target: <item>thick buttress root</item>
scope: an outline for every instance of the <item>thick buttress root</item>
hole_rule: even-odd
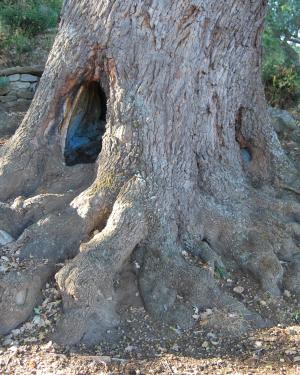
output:
[[[146,307],[149,312],[158,319],[162,319],[171,325],[176,326],[182,329],[189,329],[193,327],[197,318],[196,312],[203,311],[214,308],[226,312],[228,316],[232,315],[242,320],[243,322],[242,326],[238,327],[238,334],[244,333],[252,329],[265,327],[267,323],[257,314],[247,309],[243,304],[220,289],[215,280],[211,269],[196,266],[192,264],[182,256],[187,253],[174,245],[171,250],[169,246],[161,249],[146,251],[143,265],[139,279],[140,290]]]
[[[96,235],[88,242],[81,246],[81,252],[58,272],[56,279],[62,292],[65,315],[59,324],[55,338],[59,343],[71,345],[80,342],[90,345],[95,343],[105,336],[105,332],[119,323],[116,307],[117,302],[114,290],[114,279],[137,245],[147,236],[147,224],[141,199],[143,195],[142,182],[134,178],[119,195],[105,228],[102,232]]]
[[[55,272],[56,264],[64,261],[68,258],[73,257],[78,253],[81,242],[89,237],[91,231],[94,227],[104,221],[109,211],[109,201],[104,193],[100,193],[96,196],[91,197],[88,189],[85,196],[84,192],[81,198],[83,203],[81,207],[85,213],[77,212],[76,199],[68,206],[74,196],[73,192],[62,194],[43,194],[25,200],[21,197],[15,199],[12,204],[1,204],[0,209],[0,224],[3,229],[18,239],[1,249],[1,255],[10,256],[12,261],[19,258],[21,268],[0,274],[1,291],[0,306],[1,315],[0,324],[0,332],[3,334],[7,333],[25,320],[31,315],[33,308],[41,298],[41,291],[47,280]],[[99,209],[97,204],[93,202],[94,197],[101,207],[104,200],[107,205],[103,204],[104,210]],[[85,204],[90,209],[84,209]],[[94,218],[97,211],[97,219]]]
[[[17,326],[31,315],[33,308],[41,298],[41,291],[47,280],[55,271],[55,264],[74,254],[74,250],[78,249],[82,236],[84,232],[84,228],[74,210],[67,210],[59,214],[51,214],[40,220],[36,223],[27,228],[17,240],[7,245],[5,253],[20,260],[21,269],[2,274],[0,278],[1,291],[0,306],[1,315],[0,324],[0,331],[3,335]],[[72,234],[74,225],[79,226],[80,230]],[[69,232],[69,236],[65,235]]]
[[[0,309],[1,313],[0,318],[0,334],[5,335],[11,330],[15,328],[22,322],[26,320],[32,313],[33,308],[39,303],[41,302],[41,290],[47,280],[54,271],[54,264],[38,262],[36,261],[27,266],[25,271],[12,271],[0,278]]]
[[[71,258],[55,276],[62,294],[64,314],[56,329],[55,340],[62,344],[71,345],[81,342],[90,345],[106,338],[106,332],[120,323],[118,313],[119,301],[115,288],[116,279],[133,253],[140,267],[137,273],[140,293],[147,311],[156,318],[184,329],[190,329],[196,322],[197,312],[212,308],[223,312],[229,319],[226,327],[218,327],[227,330],[232,320],[231,333],[238,335],[252,329],[264,327],[270,323],[256,313],[250,310],[241,302],[220,288],[214,277],[215,269],[225,267],[228,259],[239,268],[249,272],[260,282],[263,289],[277,296],[281,292],[282,284],[296,293],[299,277],[300,262],[297,256],[297,239],[300,234],[296,208],[286,203],[283,207],[276,199],[272,204],[273,210],[283,212],[280,218],[267,207],[256,221],[255,229],[250,230],[236,221],[237,214],[226,216],[206,200],[207,215],[202,207],[202,216],[199,220],[204,226],[201,234],[203,241],[188,244],[183,235],[172,237],[172,229],[166,231],[171,236],[167,241],[159,234],[162,230],[159,218],[156,225],[151,224],[151,237],[149,231],[151,220],[146,183],[142,178],[135,176],[120,189],[111,210],[106,206],[107,196],[101,192],[95,193],[93,186],[70,202],[72,195],[44,195],[25,200],[18,197],[11,206],[3,204],[0,208],[7,215],[1,218],[5,229],[10,230],[14,217],[21,222],[33,220],[34,224],[28,226],[14,243],[7,245],[13,253],[25,261],[33,257],[35,263],[21,273],[12,272],[3,276],[0,281],[0,307],[1,311],[0,330],[3,335],[28,318],[40,298],[42,287],[55,270],[55,263]],[[285,231],[275,247],[272,237],[274,230],[278,231],[280,224]],[[187,252],[203,261],[207,266],[195,265],[184,256]],[[89,235],[108,217],[103,231]],[[290,253],[284,249],[284,244],[291,239],[293,246],[289,245]],[[288,268],[286,272],[279,259],[283,259],[283,253]],[[260,228],[267,228],[267,235],[261,236]],[[15,233],[16,237],[23,229],[20,224]],[[262,225],[266,217],[269,221],[267,227]],[[254,219],[247,212],[246,220]],[[226,257],[230,250],[232,258]],[[62,203],[65,209],[59,210]]]

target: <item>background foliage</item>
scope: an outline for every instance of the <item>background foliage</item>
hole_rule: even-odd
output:
[[[34,39],[38,34],[45,33],[48,29],[55,28],[57,25],[62,3],[62,0],[0,0],[0,48],[8,49],[13,48],[20,54],[30,51],[30,49],[34,47]]]
[[[300,0],[269,0],[269,8],[263,40],[264,53],[263,62],[263,77],[266,87],[266,92],[267,98],[271,105],[285,108],[294,105],[299,100],[300,92],[300,63],[299,59],[300,47]]]

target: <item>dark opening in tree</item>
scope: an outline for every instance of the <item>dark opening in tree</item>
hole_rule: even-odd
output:
[[[96,82],[90,82],[81,87],[76,97],[72,116],[68,127],[65,144],[64,154],[66,165],[71,166],[78,164],[89,163],[95,162],[101,150],[102,144],[102,140],[105,130],[107,105],[106,104],[106,96],[100,85]]]

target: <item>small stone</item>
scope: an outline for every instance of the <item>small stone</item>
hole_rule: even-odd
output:
[[[267,305],[266,301],[262,300],[259,301],[260,305],[264,306],[268,306]]]
[[[233,290],[234,292],[238,294],[242,294],[244,292],[244,288],[241,286],[236,286]]]
[[[284,293],[283,293],[285,297],[290,298],[291,298],[291,292],[287,290],[284,290]]]
[[[300,356],[297,356],[293,358],[293,362],[300,362]]]
[[[8,77],[9,81],[12,82],[19,81],[20,79],[20,74],[14,74],[9,76]]]
[[[25,323],[23,326],[24,330],[32,330],[34,327],[33,323],[29,322]]]
[[[27,292],[26,290],[22,290],[18,292],[17,292],[15,300],[17,305],[22,306],[20,305],[24,305],[26,298]]]
[[[37,82],[39,78],[36,76],[29,74],[22,74],[21,77],[21,81],[28,82]]]
[[[283,363],[285,362],[284,358],[280,358],[280,362]]]
[[[201,319],[204,320],[208,318],[209,316],[213,314],[213,311],[210,309],[206,309],[206,311],[200,314]]]
[[[16,90],[22,89],[26,89],[30,87],[30,83],[29,82],[25,82],[17,81],[11,83],[11,87]]]
[[[4,96],[0,96],[0,102],[4,103],[13,102],[17,100],[17,96],[15,95],[6,95]]]
[[[14,239],[11,235],[6,232],[2,230],[0,230],[0,246],[1,246],[5,245],[14,241]]]
[[[29,90],[24,89],[22,90],[18,90],[16,93],[19,98],[26,99],[33,99],[34,95],[34,92]]]
[[[262,348],[263,344],[261,341],[255,341],[254,346],[256,346],[254,347],[258,349]]]
[[[54,342],[50,341],[42,347],[44,348],[42,349],[46,350],[50,349],[53,345],[53,343]]]
[[[33,324],[41,327],[45,325],[45,323],[43,319],[38,315],[37,315],[35,316],[34,316],[33,320]]]
[[[208,341],[204,341],[202,345],[203,348],[208,349],[210,345]]]
[[[11,111],[18,112],[26,112],[28,109],[31,103],[31,100],[27,99],[22,99],[20,98],[16,100],[18,101],[5,103],[2,105],[9,110]]]
[[[28,363],[28,367],[34,369],[37,367],[37,363],[32,359],[30,359]]]

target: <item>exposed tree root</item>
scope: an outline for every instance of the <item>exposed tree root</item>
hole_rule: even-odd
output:
[[[81,205],[78,209],[76,198],[69,207],[68,202],[75,196],[73,192],[62,195],[50,194],[39,195],[25,200],[21,197],[17,198],[11,205],[1,204],[1,227],[18,238],[7,246],[9,254],[25,262],[29,262],[37,265],[31,265],[29,269],[22,269],[18,271],[12,271],[2,276],[1,281],[2,285],[0,303],[1,318],[0,325],[0,331],[6,333],[28,318],[41,296],[41,291],[46,281],[54,272],[56,263],[61,262],[68,258],[73,257],[78,253],[81,242],[88,240],[90,233],[95,227],[100,229],[109,214],[110,201],[109,196],[114,194],[111,191],[109,195],[102,191],[92,195],[88,189],[80,198]],[[19,295],[26,295],[25,302],[18,303]],[[38,265],[42,262],[42,266]]]
[[[243,320],[242,330],[240,327],[239,335],[240,334],[254,328],[260,328],[266,326],[266,322],[257,314],[248,310],[243,304],[220,289],[217,284],[211,271],[205,267],[197,266],[194,265],[184,258],[184,252],[174,244],[170,249],[169,244],[167,249],[163,247],[163,251],[152,249],[145,254],[145,259],[139,279],[141,293],[146,307],[149,312],[158,319],[162,319],[174,326],[184,329],[188,329],[194,326],[195,322],[195,315],[197,321],[197,312],[203,311],[214,308],[225,311],[239,319]]]
[[[20,196],[15,199],[12,204],[0,203],[0,227],[4,230],[9,233],[15,238],[16,238],[29,226],[52,212],[65,209],[74,196],[74,192],[69,192],[64,194],[42,194],[26,199]]]
[[[114,290],[114,279],[136,246],[146,237],[147,225],[141,200],[143,182],[138,179],[135,181],[131,181],[125,190],[121,192],[114,206],[106,226],[103,231],[95,236],[87,243],[81,247],[81,253],[63,267],[55,277],[62,292],[65,316],[58,326],[56,338],[60,343],[71,345],[80,342],[87,344],[93,344],[102,338],[108,328],[114,327],[119,321],[116,312],[116,298]]]
[[[17,198],[11,205],[1,204],[1,226],[17,237],[21,233],[17,240],[9,245],[11,252],[22,259],[47,260],[47,264],[43,264],[18,273],[12,272],[2,277],[0,310],[4,312],[0,321],[1,332],[5,333],[27,319],[40,297],[41,290],[48,277],[53,274],[56,263],[72,257],[57,274],[56,278],[63,295],[64,316],[56,329],[55,339],[62,344],[72,345],[80,342],[91,345],[106,337],[106,331],[118,325],[120,319],[118,315],[119,298],[116,294],[115,282],[134,250],[134,257],[141,268],[137,272],[140,293],[146,308],[154,317],[188,330],[195,324],[197,313],[208,309],[215,309],[234,319],[228,320],[233,334],[240,334],[249,330],[266,326],[268,322],[219,287],[215,279],[215,272],[231,267],[249,272],[260,282],[262,288],[274,295],[279,296],[284,286],[299,296],[300,263],[297,251],[297,241],[300,236],[300,227],[298,223],[298,209],[294,204],[273,198],[266,203],[261,192],[254,198],[259,211],[253,211],[251,204],[218,205],[207,197],[196,208],[199,218],[194,218],[193,235],[189,232],[182,234],[183,227],[178,228],[179,238],[173,238],[174,230],[165,230],[165,236],[159,219],[153,227],[152,237],[148,232],[148,215],[151,209],[146,191],[146,183],[141,177],[134,177],[121,188],[119,184],[113,192],[96,183],[71,201],[75,194],[46,194],[27,199]],[[202,260],[197,265],[184,256],[187,252],[193,258]],[[99,227],[99,232],[92,233]],[[13,230],[13,223],[17,229]]]
[[[187,232],[184,227],[162,229],[164,220],[150,213],[153,208],[147,192],[146,181],[136,176],[124,184],[122,179],[113,189],[97,181],[73,200],[75,192],[60,194],[43,194],[27,199],[20,197],[10,204],[1,204],[1,227],[19,238],[8,246],[13,254],[26,261],[33,258],[35,262],[47,259],[47,263],[17,273],[13,271],[1,278],[1,297],[0,308],[3,313],[0,322],[1,333],[5,333],[27,319],[40,297],[42,286],[55,270],[55,263],[71,258],[57,274],[56,279],[61,290],[63,298],[64,315],[56,330],[55,339],[62,344],[72,345],[80,342],[90,345],[106,337],[106,332],[120,323],[118,311],[120,300],[116,293],[115,282],[134,250],[134,258],[138,263],[137,275],[140,293],[146,309],[155,317],[184,329],[190,329],[195,323],[198,312],[213,308],[230,318],[226,327],[218,326],[220,330],[227,329],[232,322],[231,334],[238,334],[270,324],[265,319],[247,308],[244,304],[222,290],[214,278],[217,271],[229,268],[242,269],[260,282],[262,289],[276,296],[280,296],[283,286],[299,296],[300,263],[298,253],[298,242],[300,230],[297,204],[266,195],[261,191],[248,193],[248,200],[226,204],[218,204],[207,195],[199,199]],[[197,264],[185,257],[186,253],[202,261]],[[153,233],[148,234],[149,220]]]
[[[5,334],[17,327],[22,322],[29,318],[32,313],[33,309],[41,300],[41,291],[47,279],[50,277],[54,270],[54,264],[38,262],[35,261],[28,265],[27,266],[26,270],[20,272],[20,270],[12,271],[0,278],[0,334]]]

